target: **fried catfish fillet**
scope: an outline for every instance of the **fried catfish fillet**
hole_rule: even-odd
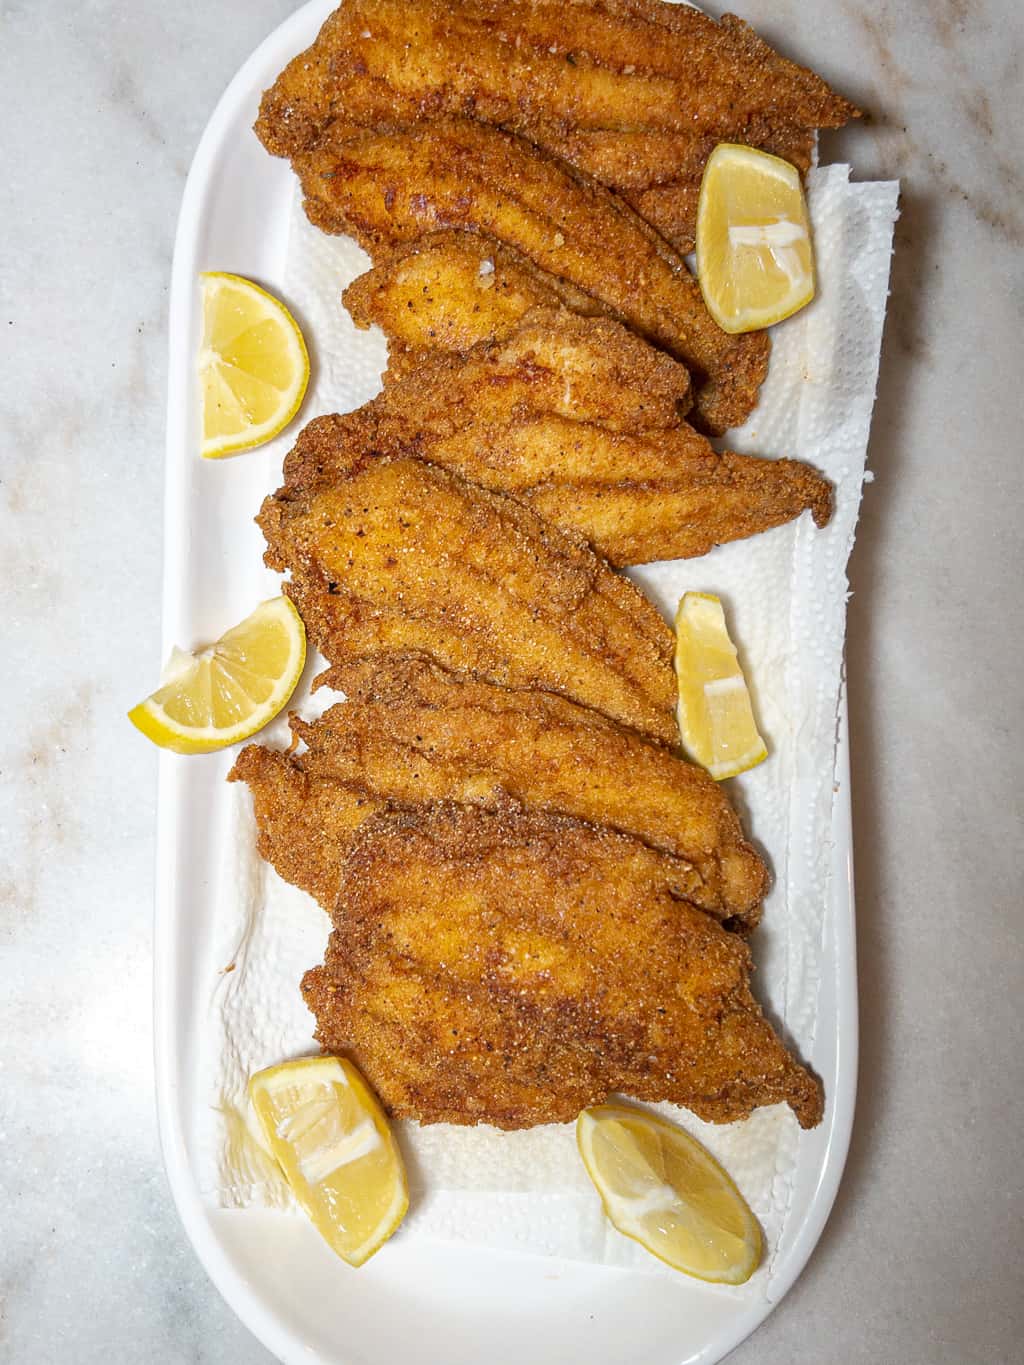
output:
[[[332,446],[344,465],[351,447],[410,454],[450,469],[485,488],[511,495],[554,524],[581,534],[615,566],[704,555],[716,545],[766,531],[811,510],[819,527],[829,522],[833,493],[827,480],[804,463],[718,452],[677,414],[686,394],[685,369],[610,319],[581,318],[562,310],[533,309],[501,342],[481,342],[463,356],[439,354],[385,387],[383,393],[355,413],[316,419],[318,474],[330,473]]]
[[[504,340],[532,309],[564,307],[581,316],[608,316],[607,310],[595,299],[561,279],[542,270],[518,252],[479,234],[452,231],[432,234],[384,254],[377,265],[353,281],[343,293],[343,301],[357,326],[364,329],[377,324],[387,336],[389,363],[385,383],[414,369],[439,351],[463,354],[480,342]]]
[[[493,424],[514,421],[518,414],[547,413],[569,420],[593,423],[616,433],[676,428],[690,403],[690,376],[685,367],[610,318],[581,317],[563,308],[534,308],[509,327],[501,341],[481,342],[461,354],[435,353],[400,378],[390,376],[375,410],[380,421],[390,417],[397,424],[403,411],[409,411],[411,423],[439,432],[457,430],[466,415],[447,411],[452,406],[465,406],[475,389],[475,409],[483,421]]]
[[[681,1103],[705,1120],[723,1123],[748,1116],[756,1106],[787,1102],[804,1128],[817,1124],[823,1111],[820,1085],[785,1051],[749,991],[750,953],[743,940],[673,893],[663,874],[662,856],[628,836],[559,816],[508,807],[495,812],[442,805],[377,815],[360,830],[345,861],[325,965],[306,974],[302,992],[317,1021],[316,1036],[324,1049],[350,1053],[392,1114],[425,1122],[490,1123],[507,1129],[570,1120],[584,1107],[618,1091],[642,1100]]]
[[[509,797],[531,808],[570,815],[632,835],[665,854],[665,875],[680,895],[737,929],[755,925],[768,880],[762,859],[744,839],[739,821],[720,785],[703,770],[595,712],[544,691],[497,688],[412,656],[384,661],[372,658],[333,668],[321,679],[348,696],[312,723],[292,715],[292,733],[306,747],[283,753],[252,744],[242,751],[228,779],[245,781],[253,793],[260,853],[288,880],[311,893],[330,912],[338,895],[340,868],[358,827],[387,801],[407,807],[444,800],[493,808]]]
[[[705,160],[718,141],[741,142],[781,155],[805,172],[810,162],[815,127],[839,127],[858,112],[811,72],[779,56],[742,21],[728,14],[719,23],[690,7],[641,0],[350,0],[325,22],[313,46],[293,60],[264,95],[255,130],[270,151],[288,157],[309,149],[335,118],[364,125],[466,114],[518,133],[623,194],[682,251],[691,249],[697,192]]]
[[[327,232],[352,234],[372,256],[447,227],[484,234],[520,252],[540,268],[593,298],[615,317],[686,365],[694,384],[694,423],[714,434],[742,423],[753,409],[768,366],[770,345],[765,332],[728,335],[710,318],[696,281],[679,255],[620,199],[521,139],[467,119],[447,119],[368,131],[334,123],[315,148],[294,158],[310,220]]]
[[[334,664],[376,653],[418,652],[453,670],[470,672],[503,686],[544,688],[576,700],[669,745],[677,743],[672,632],[643,594],[599,559],[582,540],[550,525],[525,506],[467,483],[451,473],[410,458],[375,457],[354,446],[344,456],[332,448],[328,480],[317,475],[321,423],[306,428],[285,464],[286,485],[265,501],[258,519],[267,541],[266,564],[292,575],[284,589],[297,606],[312,642]]]

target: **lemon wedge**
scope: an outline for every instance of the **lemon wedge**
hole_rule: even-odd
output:
[[[682,597],[676,617],[676,646],[675,659],[678,693],[678,719],[682,745],[688,757],[705,768],[717,780],[734,776],[759,764],[767,757],[767,748],[756,727],[749,694],[734,644],[730,639],[720,598],[710,594],[689,591]]]
[[[284,304],[243,276],[211,271],[201,276],[203,328],[199,365],[199,375],[202,406],[202,456],[215,459],[260,445],[279,433],[297,412],[306,391],[310,374],[308,352],[299,327]]]
[[[306,654],[305,630],[296,608],[287,598],[279,597],[262,603],[246,620],[223,635],[216,643],[194,654],[175,649],[161,687],[129,712],[129,720],[156,745],[184,754],[206,753],[246,739],[273,719],[287,703],[302,673]]]
[[[362,1265],[398,1229],[409,1204],[403,1162],[380,1105],[351,1061],[334,1057],[313,1057],[279,1065],[257,1073],[249,1080],[249,1095],[270,1148],[282,1168],[293,1194],[332,1249],[352,1266]]]
[[[697,276],[706,305],[718,325],[728,333],[739,333],[770,326],[786,318],[810,302],[815,292],[814,263],[808,216],[799,174],[795,167],[781,158],[740,145],[723,143],[716,146],[705,167],[699,196],[696,227]]]
[[[763,1241],[760,1226],[729,1176],[702,1146],[686,1132],[652,1114],[611,1103],[582,1111],[577,1121],[577,1144],[587,1170],[601,1197],[607,1217],[618,1230],[675,1269],[705,1281],[738,1285],[748,1280],[760,1263]]]

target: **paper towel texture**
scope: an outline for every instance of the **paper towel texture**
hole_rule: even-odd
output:
[[[722,547],[700,559],[645,566],[630,573],[671,621],[681,593],[695,588],[720,594],[751,687],[756,715],[770,748],[769,761],[729,785],[747,830],[767,854],[775,879],[755,941],[755,992],[799,1052],[807,1052],[815,1035],[823,926],[829,911],[830,836],[837,715],[845,630],[846,568],[858,511],[884,315],[898,186],[891,183],[851,185],[846,165],[813,169],[807,187],[818,264],[818,296],[812,305],[774,330],[770,372],[748,426],[728,436],[732,449],[805,459],[836,484],[836,512],[830,527],[817,531],[809,516],[758,537]],[[210,1098],[200,1142],[203,1193],[222,1207],[290,1207],[289,1194],[256,1140],[246,1112],[245,1085],[252,1070],[316,1050],[298,984],[303,971],[321,960],[330,925],[313,900],[283,882],[257,858],[249,794],[241,785],[224,788],[229,812],[216,900],[217,922],[207,984],[209,1004],[200,1090]],[[449,1239],[672,1274],[608,1224],[576,1153],[572,1126],[549,1126],[517,1133],[397,1124],[410,1169],[412,1201],[406,1229]],[[380,333],[357,332],[340,302],[341,291],[369,262],[350,239],[325,236],[308,225],[295,195],[285,290],[312,344],[315,365],[306,417],[354,408],[376,393],[387,353]],[[725,1164],[763,1225],[769,1250],[777,1246],[787,1215],[801,1138],[795,1120],[783,1106],[758,1111],[745,1123],[717,1127],[663,1105]],[[292,702],[305,715],[317,713],[337,697],[324,692]],[[285,731],[279,721],[266,740],[279,743]]]

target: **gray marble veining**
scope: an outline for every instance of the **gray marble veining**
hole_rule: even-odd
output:
[[[18,1365],[259,1362],[271,1359],[223,1305],[194,1258],[171,1206],[155,1138],[150,1051],[150,939],[155,758],[123,720],[157,668],[167,286],[176,214],[189,159],[219,92],[256,43],[292,10],[288,0],[66,5],[0,0],[0,153],[4,199],[0,222],[0,578],[3,614],[0,678],[10,717],[0,744],[0,1358]],[[822,159],[849,159],[863,178],[899,176],[904,184],[891,301],[861,527],[853,561],[848,652],[863,1026],[860,1105],[848,1171],[833,1218],[802,1280],[735,1362],[992,1365],[1023,1359],[1024,1295],[1014,1250],[1021,1212],[1021,836],[1017,746],[1024,668],[1019,598],[1022,504],[1024,19],[1013,0],[750,1],[737,8],[779,46],[818,68],[868,111],[864,124],[822,139]]]

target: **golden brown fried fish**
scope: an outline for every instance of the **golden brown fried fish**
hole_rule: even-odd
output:
[[[615,566],[702,555],[718,544],[740,539],[785,523],[810,508],[819,527],[831,516],[831,486],[816,470],[797,462],[718,452],[677,414],[686,393],[686,370],[610,319],[581,318],[562,310],[533,309],[499,342],[481,342],[463,356],[439,354],[387,385],[383,393],[356,413],[317,419],[320,475],[329,475],[332,444],[345,464],[352,448],[411,454],[452,470],[481,486],[522,500],[550,522],[582,535]]]
[[[445,805],[376,816],[361,829],[345,862],[326,963],[304,977],[303,993],[317,1020],[316,1036],[324,1048],[351,1054],[392,1114],[425,1122],[490,1123],[509,1129],[574,1119],[580,1109],[617,1091],[647,1101],[670,1100],[715,1123],[741,1119],[761,1105],[787,1102],[804,1128],[817,1124],[823,1111],[820,1085],[785,1051],[749,991],[750,954],[744,942],[666,887],[659,854],[632,838],[565,818],[511,807],[494,812]]]
[[[698,286],[681,257],[622,201],[521,139],[467,119],[446,119],[428,123],[368,131],[334,123],[315,148],[294,158],[310,220],[327,232],[352,234],[372,255],[445,228],[481,233],[519,251],[541,269],[564,280],[591,297],[616,318],[687,365],[694,384],[694,423],[715,434],[742,423],[753,409],[768,367],[769,343],[765,333],[730,336],[720,329],[707,312]]]
[[[461,354],[435,353],[400,378],[391,377],[376,407],[380,416],[409,407],[431,430],[457,429],[466,414],[448,412],[452,404],[465,407],[472,390],[477,389],[477,410],[482,420],[494,423],[513,421],[520,413],[548,413],[570,420],[595,424],[615,433],[677,428],[690,400],[690,377],[685,367],[610,318],[582,317],[563,308],[534,308],[509,327],[500,341],[481,342]],[[458,392],[445,399],[452,383],[458,384]]]
[[[463,114],[515,131],[624,195],[682,251],[691,248],[696,195],[706,157],[718,141],[738,141],[781,155],[805,171],[809,165],[815,127],[839,127],[857,112],[811,72],[779,56],[743,22],[728,14],[719,23],[692,8],[645,0],[369,0],[348,0],[324,25],[315,43],[291,62],[264,96],[256,129],[269,151],[289,157],[311,148],[334,118],[364,126]]]
[[[519,253],[483,235],[452,231],[437,233],[403,245],[382,256],[378,264],[352,282],[343,293],[343,302],[358,327],[380,326],[388,339],[389,366],[384,383],[417,367],[439,351],[463,354],[479,342],[505,340],[531,309],[564,307],[581,316],[608,316],[607,311],[597,300],[541,269]]]
[[[252,744],[242,751],[229,778],[247,782],[254,797],[260,853],[288,880],[310,892],[330,912],[338,895],[341,864],[361,823],[388,801],[408,807],[444,800],[493,808],[509,796],[529,807],[573,816],[630,834],[665,854],[664,877],[677,893],[734,927],[751,928],[759,917],[768,877],[762,860],[743,837],[740,824],[721,787],[706,772],[593,711],[542,691],[505,689],[448,672],[420,658],[373,658],[330,670],[322,680],[345,692],[349,700],[331,707],[314,723],[292,716],[292,731],[305,747],[285,754]]]
[[[357,448],[349,449],[347,465],[336,449],[329,449],[330,479],[319,478],[323,423],[308,426],[285,464],[286,485],[266,501],[258,519],[267,539],[267,565],[292,574],[285,589],[301,613],[311,640],[333,664],[377,653],[418,652],[453,670],[471,672],[505,687],[537,686],[564,695],[669,745],[677,743],[672,633],[654,607],[631,583],[617,575],[579,539],[552,527],[523,505],[471,485],[448,472],[413,459],[367,456]]]

